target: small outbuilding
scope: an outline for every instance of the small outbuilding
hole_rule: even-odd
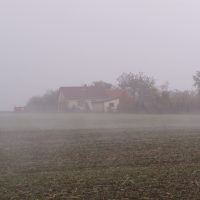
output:
[[[115,97],[117,98],[110,98],[103,100],[94,102],[94,111],[97,112],[113,112],[117,111],[117,108],[119,104],[119,97]]]
[[[25,107],[19,107],[21,106],[17,107],[15,105],[14,109],[14,113],[27,113],[27,108]]]

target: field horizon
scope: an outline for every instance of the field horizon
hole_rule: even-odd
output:
[[[29,113],[27,114],[0,114],[0,130],[10,131],[11,130],[17,131],[18,130],[36,130],[69,129],[82,129],[117,128],[129,128],[142,129],[173,128],[200,128],[200,115],[187,115],[189,114],[181,115],[158,115],[136,114],[94,114],[80,113],[82,114],[74,113],[67,114],[63,113]]]

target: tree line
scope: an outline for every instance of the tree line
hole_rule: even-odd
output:
[[[173,114],[196,113],[200,113],[200,71],[197,71],[195,75],[192,77],[194,82],[194,90],[177,90],[179,89],[171,90],[169,88],[169,84],[167,81],[161,85],[157,85],[155,77],[150,77],[141,72],[136,74],[132,73],[122,73],[117,79],[117,84],[115,85],[101,81],[95,81],[90,84],[90,86],[102,86],[106,89],[127,89],[131,95],[131,99],[127,99],[127,96],[122,96],[118,109],[119,112],[138,113],[168,114]],[[44,95],[40,96],[34,96],[29,99],[26,106],[29,111],[40,112],[57,112],[57,106],[58,90],[48,90]]]

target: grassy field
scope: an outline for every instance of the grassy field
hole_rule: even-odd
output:
[[[200,116],[196,115],[114,115],[74,114],[70,115],[58,114],[28,114],[24,115],[0,114],[0,199],[160,199],[200,199]]]

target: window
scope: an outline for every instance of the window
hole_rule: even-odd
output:
[[[83,106],[83,101],[77,101],[77,107],[79,107]]]
[[[114,107],[114,103],[109,103],[109,107]]]
[[[96,100],[91,100],[91,105],[94,106],[94,102],[96,102]]]

